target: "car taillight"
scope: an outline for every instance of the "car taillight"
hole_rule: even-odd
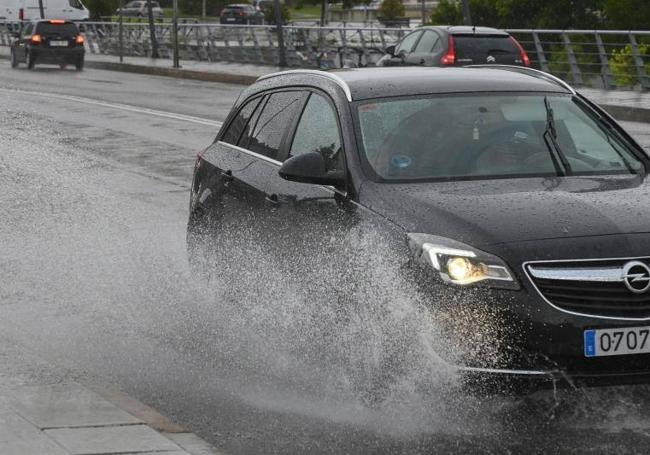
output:
[[[456,57],[454,40],[452,35],[448,35],[448,51],[441,59],[440,63],[445,66],[454,65],[456,61]]]
[[[25,9],[21,8],[19,10],[19,20],[22,21],[24,20],[24,10]]]
[[[520,44],[515,38],[511,36],[510,38],[520,51],[521,58],[523,62],[526,67],[530,66],[530,60],[527,54],[523,48]]]
[[[65,20],[56,19],[48,21],[50,24],[54,24],[58,25],[65,24]]]
[[[84,36],[78,34],[75,40],[76,44],[81,45],[83,45],[85,41]]]
[[[40,35],[36,34],[31,36],[31,43],[34,44],[39,44],[42,42],[42,38]]]

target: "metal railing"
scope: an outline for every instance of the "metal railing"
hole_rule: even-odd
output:
[[[650,31],[570,30],[530,30],[510,29],[510,33],[517,38],[529,55],[533,67],[552,73],[573,85],[608,89],[627,88],[650,90]],[[385,47],[398,42],[410,29],[371,27],[350,27],[284,26],[283,31],[288,66],[292,67],[331,68],[346,66],[373,66],[384,54]],[[178,25],[180,59],[213,62],[231,62],[268,65],[278,65],[278,44],[276,27],[269,25],[257,26],[187,23]],[[147,23],[123,23],[124,45],[120,49],[119,24],[114,22],[84,22],[79,24],[85,34],[88,52],[94,54],[136,56],[151,56],[150,38]],[[168,23],[156,23],[155,27],[161,58],[172,58],[172,25]],[[7,28],[16,24],[0,27],[0,45],[8,45],[12,41]]]
[[[368,27],[355,28],[345,27],[285,26],[283,32],[288,65],[293,67],[332,68],[348,65],[371,66],[384,55],[383,48],[395,43],[409,30]],[[276,26],[267,25],[178,24],[180,58],[184,60],[219,61],[269,65],[278,65],[278,42]],[[91,22],[82,24],[90,53],[119,55],[119,24],[110,22]],[[151,52],[148,24],[123,23],[125,47],[122,51],[125,56],[149,56]],[[169,57],[172,53],[172,26],[166,23],[156,23],[155,28],[161,57]]]

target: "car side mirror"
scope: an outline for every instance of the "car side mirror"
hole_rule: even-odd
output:
[[[393,56],[394,56],[395,51],[396,47],[395,45],[390,45],[385,48],[385,52],[390,55]]]
[[[292,157],[285,161],[278,172],[281,177],[286,180],[298,182],[324,185],[339,186],[344,182],[344,173],[341,171],[327,171],[325,160],[320,152],[310,152]]]

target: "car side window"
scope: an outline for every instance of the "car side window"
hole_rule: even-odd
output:
[[[262,97],[259,97],[247,102],[239,111],[230,123],[225,133],[222,137],[221,141],[234,145],[238,144],[240,137],[248,136],[250,127],[250,120]]]
[[[80,0],[69,0],[69,5],[73,8],[82,10],[84,8],[83,5]]]
[[[431,53],[438,39],[438,35],[431,31],[425,31],[419,41],[414,51],[416,53]]]
[[[297,91],[288,91],[284,92],[277,92],[270,95],[259,116],[255,123],[255,127],[247,148],[252,151],[263,155],[273,159],[278,159],[279,149],[285,134],[302,105],[304,93]]]
[[[400,43],[397,47],[395,51],[396,56],[401,52],[410,53],[421,33],[421,31],[416,31],[406,36]]]
[[[343,160],[340,133],[335,110],[323,96],[312,93],[309,98],[298,124],[290,150],[290,156],[315,152],[319,153],[324,157],[327,171],[343,170]]]
[[[27,37],[31,35],[32,33],[33,28],[33,24],[31,23],[29,23],[24,29],[22,35],[23,37]]]

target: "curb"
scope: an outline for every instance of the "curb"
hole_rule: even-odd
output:
[[[133,73],[168,77],[185,79],[246,85],[250,85],[257,80],[258,76],[254,76],[220,72],[214,72],[191,70],[166,67],[157,67],[115,62],[105,62],[86,60],[84,66],[90,68]]]
[[[619,105],[603,104],[598,105],[605,110],[617,120],[626,121],[646,123],[650,123],[650,109],[649,109]]]
[[[100,397],[125,412],[135,417],[151,428],[160,433],[175,443],[191,455],[226,455],[226,453],[216,448],[183,426],[174,422],[151,407],[118,390],[106,386],[90,385],[82,385],[87,389],[95,393]]]

